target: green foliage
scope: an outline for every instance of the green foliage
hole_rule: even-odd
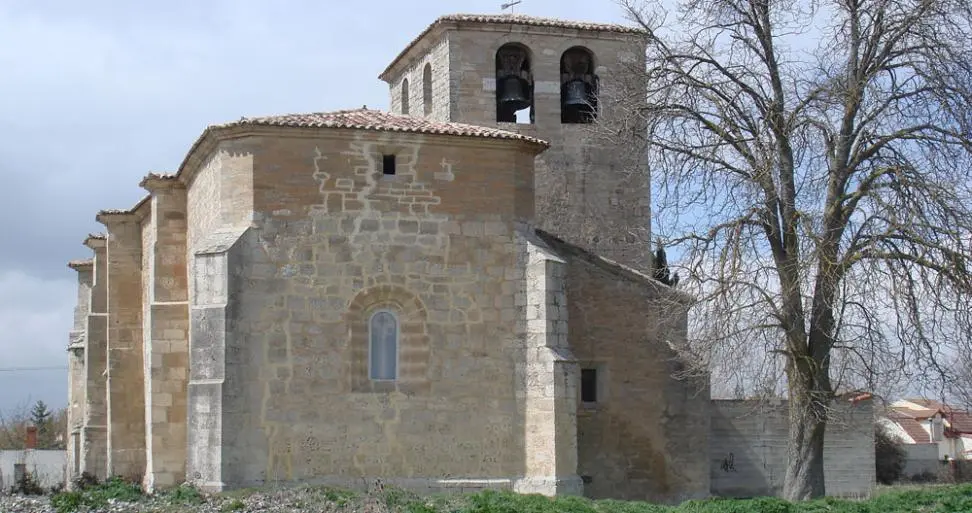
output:
[[[510,492],[489,490],[474,494],[446,494],[425,496],[392,487],[364,496],[345,490],[329,488],[308,488],[309,495],[301,495],[301,501],[289,505],[297,508],[307,505],[309,509],[316,509],[315,500],[320,501],[323,511],[346,512],[368,510],[368,506],[362,500],[378,500],[378,510],[393,513],[917,513],[945,513],[972,512],[972,484],[956,486],[936,486],[913,489],[892,490],[868,500],[826,498],[812,501],[793,503],[774,498],[737,499],[715,498],[688,501],[676,506],[664,506],[641,501],[591,500],[579,497],[551,498],[539,495],[523,495]],[[53,503],[57,513],[71,513],[83,506],[91,507],[93,503],[83,494],[72,492],[59,494]],[[231,513],[246,510],[246,505],[236,491],[221,494],[225,501],[218,510],[224,513]],[[169,492],[171,497],[194,496],[188,487],[184,492]]]
[[[226,513],[243,510],[246,507],[244,502],[239,499],[234,499],[222,505],[221,510],[222,512]]]
[[[41,428],[49,422],[52,415],[44,401],[38,400],[32,408],[31,411],[31,419],[34,425]]]
[[[173,504],[185,505],[200,504],[204,502],[204,498],[200,492],[193,486],[186,484],[181,484],[181,485],[173,489],[165,491],[163,495],[166,501]]]
[[[878,424],[875,427],[875,454],[876,476],[877,481],[882,484],[889,485],[898,481],[901,477],[904,469],[906,458],[905,450],[901,446],[899,441],[889,432],[885,426]]]
[[[12,488],[12,492],[16,494],[29,495],[44,495],[44,490],[34,473],[27,471],[19,477]]]
[[[54,495],[51,499],[51,505],[57,513],[72,513],[79,510],[85,503],[85,497],[82,491],[71,491],[69,492],[62,492]]]
[[[72,513],[83,507],[94,509],[106,506],[110,501],[127,502],[138,502],[144,497],[139,484],[128,482],[119,477],[113,477],[104,483],[89,486],[80,490],[55,494],[51,499],[51,503],[57,513]]]
[[[342,507],[351,501],[357,495],[352,491],[330,488],[324,488],[320,490],[321,496],[328,502],[337,505],[338,507]]]

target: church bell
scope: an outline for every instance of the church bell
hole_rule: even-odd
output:
[[[583,80],[575,79],[565,84],[564,98],[564,103],[569,106],[586,106],[589,104],[588,95],[588,86]]]
[[[508,76],[500,79],[500,93],[499,102],[505,107],[513,112],[521,110],[530,106],[530,101],[527,94],[527,84],[525,80],[519,77],[512,76]]]

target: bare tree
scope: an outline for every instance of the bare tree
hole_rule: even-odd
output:
[[[970,333],[972,198],[969,181],[972,146],[972,47],[969,0],[683,0],[676,18],[668,20],[660,2],[619,1],[632,19],[647,31],[647,68],[633,74],[628,119],[604,133],[643,140],[653,176],[656,232],[681,252],[682,286],[699,297],[690,348],[704,372],[709,361],[730,355],[762,354],[763,386],[779,387],[789,396],[790,426],[784,498],[795,500],[824,496],[823,444],[837,379],[861,386],[924,379],[940,383],[949,377],[949,356]]]
[[[24,403],[15,407],[9,408],[5,411],[0,410],[0,450],[17,450],[25,448],[26,434],[26,428],[28,427],[30,418],[30,410],[27,403]]]

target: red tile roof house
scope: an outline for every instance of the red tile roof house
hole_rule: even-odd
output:
[[[938,459],[972,460],[972,413],[954,408],[937,401],[922,399],[905,399],[894,402],[889,406],[888,413],[882,423],[886,426],[905,444],[936,444],[938,448]]]

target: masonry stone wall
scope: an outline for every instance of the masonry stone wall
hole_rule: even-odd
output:
[[[610,139],[611,124],[630,114],[629,81],[644,70],[644,41],[637,35],[518,25],[497,25],[463,25],[432,33],[409,53],[416,63],[441,61],[440,44],[448,43],[448,66],[437,65],[432,72],[449,76],[435,79],[436,83],[448,83],[449,121],[496,127],[538,137],[551,143],[551,148],[538,156],[536,164],[537,222],[540,227],[604,256],[642,270],[651,269],[650,196],[649,175],[639,145]],[[534,86],[535,124],[496,123],[495,54],[505,43],[519,43],[530,49]],[[601,125],[561,124],[560,89],[560,58],[564,51],[575,46],[585,47],[594,54],[596,70],[600,80]],[[400,88],[403,75],[389,76],[392,110],[400,113]],[[414,105],[416,78],[420,77],[421,67],[406,70]]]
[[[706,441],[709,428],[707,387],[703,384],[673,379],[680,367],[668,342],[677,343],[683,340],[686,320],[683,300],[649,278],[632,272],[548,236],[544,239],[567,260],[566,309],[571,347],[580,369],[595,369],[597,402],[577,404],[578,472],[585,481],[584,494],[594,498],[612,498],[674,503],[707,495],[709,490]]]
[[[85,261],[68,264],[77,272],[78,286],[78,293],[72,329],[69,335],[68,354],[68,398],[67,421],[67,452],[69,456],[68,481],[80,473],[82,444],[82,433],[84,425],[85,397],[85,344],[87,320],[91,310],[91,295],[93,280],[93,261]]]
[[[147,489],[171,487],[185,480],[187,432],[186,415],[187,406],[186,393],[188,374],[188,332],[189,328],[187,275],[186,268],[186,190],[173,179],[150,178],[143,181],[143,186],[152,192],[151,211],[143,223],[143,285],[145,404],[147,430],[146,437],[146,470],[144,484]]]
[[[428,52],[411,62],[398,74],[389,80],[390,96],[390,111],[399,114],[403,114],[402,93],[402,86],[404,79],[408,80],[409,111],[408,116],[421,117],[436,121],[451,121],[450,103],[451,79],[449,51],[450,47],[446,39],[434,43]],[[425,68],[427,64],[431,72],[431,107],[426,111],[425,84]]]
[[[187,177],[186,208],[186,257],[188,304],[188,381],[186,386],[187,426],[186,480],[208,490],[222,489],[222,430],[238,428],[224,423],[223,393],[230,390],[225,383],[225,347],[228,274],[227,252],[251,222],[253,203],[253,153],[245,144],[235,140],[227,140],[219,143],[207,156],[200,168]]]
[[[108,279],[107,245],[103,237],[89,237],[84,243],[94,252],[93,281],[91,292],[90,312],[86,319],[84,361],[84,407],[80,454],[80,471],[88,473],[100,479],[104,479],[108,476],[107,463],[108,446],[107,433],[107,385],[106,381],[108,321],[107,307]]]
[[[450,479],[472,479],[498,486],[523,473],[522,404],[514,390],[513,351],[518,342],[514,293],[521,278],[516,269],[513,222],[532,216],[532,148],[515,149],[510,143],[399,134],[329,131],[328,136],[256,137],[238,141],[238,155],[253,155],[255,224],[236,238],[213,246],[205,266],[194,274],[193,351],[214,355],[218,362],[208,380],[222,387],[205,394],[209,409],[222,414],[203,427],[211,434],[190,443],[190,459],[199,454],[197,467],[211,474],[202,480],[218,486],[243,486],[281,480],[343,483],[391,477],[424,487],[445,486]],[[371,382],[367,374],[367,320],[377,307],[397,311],[401,324],[400,379],[396,382]],[[388,177],[381,172],[381,154],[396,154],[396,174]],[[209,298],[200,298],[201,283],[210,283]],[[190,232],[193,220],[190,189]]]
[[[106,257],[108,281],[107,307],[108,319],[107,381],[108,453],[109,453],[107,474],[141,482],[145,468],[145,408],[142,325],[142,283],[141,258],[142,240],[140,218],[133,213],[101,213],[98,217],[108,230]]]
[[[524,337],[523,349],[515,355],[517,382],[524,384],[516,392],[525,399],[524,442],[526,455],[524,478],[515,484],[514,490],[521,493],[565,494],[578,495],[583,494],[583,484],[577,472],[578,459],[577,436],[577,392],[578,368],[570,347],[567,320],[566,271],[565,261],[537,236],[531,225],[521,226],[517,233],[518,265],[524,276],[514,302],[525,310]]]
[[[714,400],[712,404],[711,434],[709,441],[712,494],[717,496],[744,497],[781,495],[787,457],[786,451],[788,427],[787,401],[773,404],[755,401],[731,400]],[[842,402],[835,405],[833,417],[826,430],[824,453],[825,488],[828,496],[865,497],[871,494],[875,485],[874,424],[873,401],[867,400],[854,403]]]

